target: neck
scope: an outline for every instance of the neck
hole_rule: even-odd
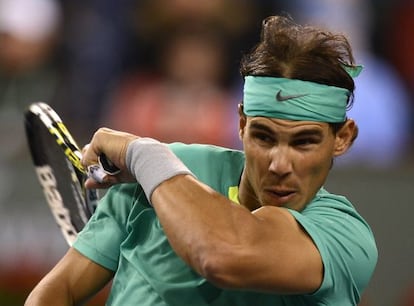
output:
[[[239,203],[251,211],[252,211],[261,207],[261,204],[254,191],[254,190],[251,185],[244,170],[243,171],[239,186],[239,192],[238,197]]]

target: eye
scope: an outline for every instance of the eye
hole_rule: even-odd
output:
[[[320,143],[320,139],[319,139],[312,137],[303,137],[305,138],[301,138],[295,139],[292,143],[292,145],[296,147],[306,148],[316,144]]]
[[[251,137],[252,135],[252,138],[261,143],[266,144],[271,144],[275,142],[275,138],[267,133],[261,132],[252,132]]]

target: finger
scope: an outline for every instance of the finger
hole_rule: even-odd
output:
[[[82,149],[82,157],[81,162],[85,168],[86,168],[91,165],[98,164],[98,155],[95,151],[91,141],[91,143],[86,144]]]
[[[86,153],[86,152],[90,146],[90,143],[89,143],[85,145],[84,145],[82,149],[81,150],[82,155],[85,155]]]
[[[101,183],[92,178],[88,178],[85,182],[85,188],[90,189],[107,189],[117,183],[118,182],[109,176],[107,176]]]
[[[101,165],[99,156],[103,155],[106,149],[110,151],[114,150],[115,145],[108,145],[112,143],[111,138],[112,133],[114,132],[110,129],[106,128],[99,128],[94,134],[92,138],[88,144],[84,146],[83,151],[82,149],[83,155],[83,163],[87,166],[100,163]]]

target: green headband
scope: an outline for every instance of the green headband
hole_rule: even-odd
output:
[[[245,76],[243,104],[244,104],[244,113],[248,116],[253,116],[270,117],[282,119],[325,122],[332,123],[345,121],[346,117],[346,107],[350,92],[346,89],[302,80],[270,77],[254,76]]]

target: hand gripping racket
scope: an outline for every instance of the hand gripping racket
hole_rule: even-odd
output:
[[[98,199],[98,195],[96,190],[89,190],[84,187],[84,183],[87,177],[87,172],[81,164],[81,152],[74,139],[56,112],[46,103],[38,102],[30,105],[24,114],[25,122],[25,129],[30,151],[38,179],[43,190],[46,200],[57,223],[61,230],[65,239],[69,245],[72,245],[78,233],[84,226],[95,210]]]

